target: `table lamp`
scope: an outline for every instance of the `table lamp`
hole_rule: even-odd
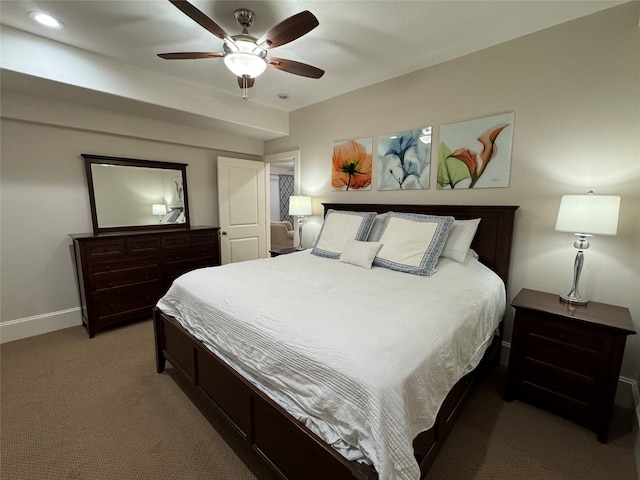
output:
[[[616,235],[617,231],[620,197],[612,195],[595,195],[593,191],[589,191],[587,195],[564,195],[561,200],[555,230],[557,231],[574,233],[578,237],[574,243],[574,247],[578,250],[574,263],[573,283],[570,292],[566,295],[560,295],[561,301],[578,305],[586,305],[589,301],[580,295],[578,285],[584,259],[583,251],[589,248],[588,236],[597,235]]]
[[[302,243],[302,226],[306,216],[311,215],[312,211],[311,201],[311,197],[305,196],[291,196],[289,199],[289,215],[293,216],[297,216],[298,226],[299,231],[298,234],[298,245],[295,250],[303,250]]]

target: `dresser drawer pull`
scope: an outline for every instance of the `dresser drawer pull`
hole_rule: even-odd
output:
[[[565,334],[564,333],[560,333],[562,334],[559,334],[559,339],[562,340],[566,340],[567,338]]]
[[[108,265],[106,265],[105,268],[105,270],[110,270],[111,267]]]
[[[103,251],[108,252],[109,250],[109,248],[108,247],[104,247],[103,250]]]
[[[145,242],[144,244],[143,242],[141,245],[141,248],[145,248],[146,246]]]
[[[110,281],[108,284],[108,287],[112,287],[112,283]]]

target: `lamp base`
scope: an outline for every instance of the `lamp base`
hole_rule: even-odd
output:
[[[570,294],[566,295],[560,295],[559,298],[561,302],[567,303],[575,305],[586,305],[588,304],[588,300],[582,297],[580,297]]]

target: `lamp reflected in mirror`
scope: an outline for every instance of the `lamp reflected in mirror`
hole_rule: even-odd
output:
[[[166,205],[162,204],[153,204],[152,207],[152,214],[158,217],[158,221],[161,222],[164,216],[167,212],[167,210]]]

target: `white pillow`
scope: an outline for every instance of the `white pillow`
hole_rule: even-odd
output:
[[[377,214],[374,218],[372,226],[367,239],[369,241],[376,237],[379,237],[384,227],[384,222],[387,216],[386,212],[381,214]]]
[[[470,220],[455,220],[448,234],[447,240],[442,251],[441,256],[449,258],[461,263],[465,260],[481,219],[472,219]]]
[[[324,257],[338,259],[340,256],[348,240],[352,239],[362,241],[366,240],[376,214],[375,212],[362,212],[340,211],[329,209],[325,217],[324,223],[312,249],[312,254]]]
[[[437,216],[389,212],[379,238],[374,238],[370,240],[382,242],[382,246],[372,264],[399,271],[418,275],[429,276],[435,272],[435,267],[446,240],[448,232],[455,219],[449,216]]]
[[[367,242],[350,239],[347,242],[339,258],[339,261],[360,267],[371,269],[374,258],[383,244],[379,242]]]

